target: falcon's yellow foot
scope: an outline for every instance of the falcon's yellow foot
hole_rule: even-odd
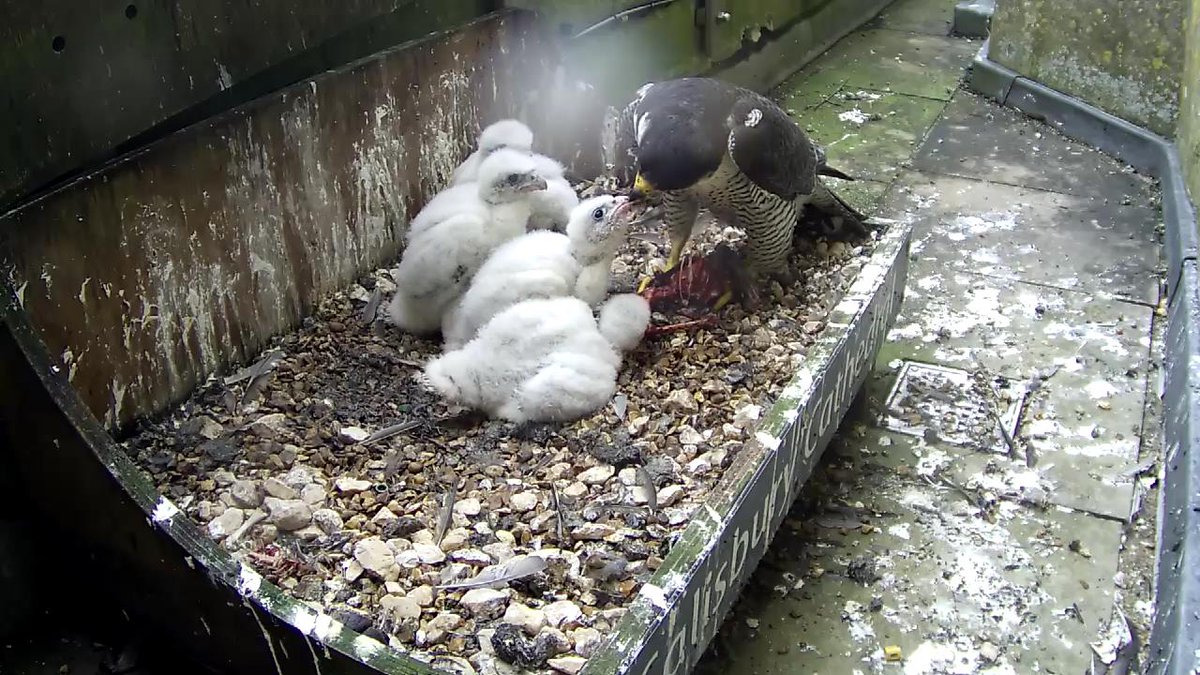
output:
[[[676,245],[672,245],[672,249],[665,266],[656,273],[653,273],[643,278],[639,284],[637,291],[638,294],[643,293],[648,286],[652,283],[656,274],[661,274],[669,271],[675,268],[680,262],[683,248],[686,242]]]
[[[722,294],[713,305],[713,311],[719,311],[733,299],[734,293],[732,289],[728,289]]]

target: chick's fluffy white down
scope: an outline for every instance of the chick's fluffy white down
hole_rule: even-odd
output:
[[[431,387],[452,402],[482,410],[492,416],[516,422],[533,421],[568,421],[581,418],[603,407],[615,393],[617,375],[621,364],[621,352],[600,331],[588,305],[576,297],[526,300],[504,310],[491,319],[470,342],[429,362],[424,371]],[[630,334],[623,328],[615,333],[621,336]]]

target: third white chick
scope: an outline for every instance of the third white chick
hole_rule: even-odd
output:
[[[468,344],[429,361],[423,373],[432,388],[453,403],[483,410],[486,414],[515,422],[562,422],[581,418],[603,407],[614,395],[623,351],[638,344],[650,321],[650,309],[645,299],[632,294],[615,296],[603,305],[598,325],[588,304],[574,297],[532,299],[517,303],[494,316]]]
[[[446,350],[457,349],[474,337],[477,331],[499,312],[521,301],[536,298],[576,296],[594,307],[607,296],[612,259],[626,239],[635,210],[627,207],[627,198],[603,195],[588,199],[573,210],[565,234],[542,231],[531,232],[504,243],[480,267],[466,292],[445,314],[442,330]]]
[[[532,152],[533,134],[527,125],[515,119],[504,119],[493,123],[482,130],[477,143],[477,149],[468,156],[455,170],[450,178],[449,185],[457,185],[476,181],[481,163],[496,150],[506,148],[527,152]]]
[[[560,231],[565,227],[571,210],[580,202],[576,193],[564,176],[564,168],[561,163],[547,156],[533,152],[533,133],[526,125],[516,119],[505,119],[491,124],[481,132],[477,148],[452,174],[449,190],[477,180],[479,168],[484,160],[497,150],[505,148],[529,153],[537,164],[540,175],[548,181],[548,189],[535,197],[533,211],[528,227],[532,229],[549,229]],[[414,221],[419,230],[422,224]]]
[[[418,232],[411,232],[399,265],[394,274],[397,290],[388,309],[390,321],[403,330],[416,334],[429,334],[439,329],[446,310],[468,286],[477,270],[498,246],[524,233],[531,209],[531,196],[546,189],[546,180],[539,175],[534,162],[528,155],[519,151],[502,149],[495,152],[482,162],[473,198],[462,203],[457,213],[447,207],[440,220],[430,223]]]

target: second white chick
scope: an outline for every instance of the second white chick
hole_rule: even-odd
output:
[[[445,350],[457,349],[474,337],[477,331],[499,312],[519,302],[530,299],[575,296],[594,307],[607,297],[612,259],[626,239],[635,210],[626,207],[628,198],[602,194],[584,201],[572,211],[566,234],[542,231],[531,232],[504,243],[480,267],[466,292],[445,314],[442,327]]]
[[[633,294],[613,296],[603,306],[598,324],[589,305],[574,297],[525,300],[495,315],[468,344],[430,361],[423,372],[431,388],[453,403],[482,410],[491,416],[515,422],[564,422],[578,419],[601,409],[614,395],[623,352],[639,344],[650,321],[650,308],[645,299]]]
[[[532,159],[526,153],[503,149],[495,152],[482,162],[473,199],[464,204],[460,213],[447,212],[444,218],[411,235],[393,276],[398,288],[388,308],[389,320],[398,327],[413,334],[430,334],[438,330],[448,307],[466,290],[477,270],[498,246],[524,233],[530,214],[532,195],[545,190],[547,182],[539,174]]]

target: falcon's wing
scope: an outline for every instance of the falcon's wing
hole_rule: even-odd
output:
[[[779,107],[764,97],[746,95],[739,99],[733,107],[728,121],[730,126],[729,149],[732,158],[738,168],[758,186],[784,199],[793,199],[800,195],[813,194],[816,184],[818,157],[814,145],[801,128]]]
[[[636,153],[637,142],[636,133],[636,119],[638,112],[638,106],[649,90],[653,87],[653,83],[648,83],[638,89],[633,100],[625,106],[617,118],[615,134],[614,173],[620,186],[628,186],[633,184],[637,164]]]

